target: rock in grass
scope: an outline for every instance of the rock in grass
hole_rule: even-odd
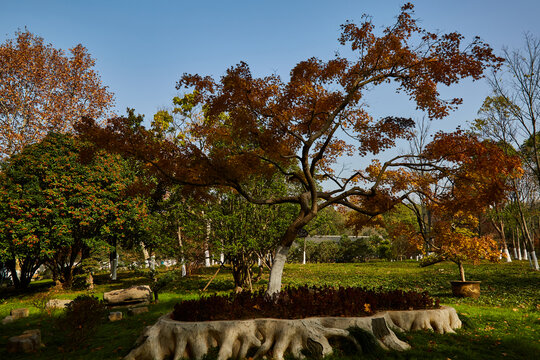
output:
[[[123,313],[121,312],[110,312],[108,317],[109,321],[113,322],[117,321],[122,320],[123,316]]]
[[[12,317],[14,316],[9,315],[7,316],[2,320],[2,324],[4,325],[12,322],[16,320]]]
[[[10,323],[21,318],[28,317],[29,315],[29,309],[27,308],[19,308],[17,309],[13,309],[10,311],[10,315],[6,316],[2,321],[3,326],[4,325]]]
[[[113,306],[117,305],[139,303],[150,302],[152,299],[152,293],[151,288],[147,285],[138,285],[140,286],[135,286],[125,289],[116,290],[104,293],[103,298],[106,303]]]
[[[10,312],[10,314],[15,320],[18,319],[26,317],[30,316],[29,315],[29,309],[27,308],[19,308],[17,309],[12,309]]]
[[[41,345],[41,334],[39,329],[35,329],[33,330],[28,330],[24,331],[22,335],[11,337],[8,339],[7,346],[7,353],[25,353],[37,351]]]
[[[148,312],[149,311],[148,307],[134,307],[136,308],[132,308],[128,309],[128,315],[132,316],[137,315]]]
[[[48,301],[46,305],[47,308],[56,308],[63,309],[69,304],[73,301],[72,300],[56,299],[52,299]]]

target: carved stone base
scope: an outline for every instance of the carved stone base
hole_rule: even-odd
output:
[[[322,317],[290,320],[284,319],[262,319],[196,322],[182,322],[171,319],[171,314],[164,315],[152,326],[147,327],[137,341],[135,348],[124,358],[128,360],[164,359],[172,356],[175,360],[183,358],[200,359],[212,348],[218,347],[218,360],[225,360],[231,358],[245,358],[249,352],[254,353],[253,358],[258,358],[267,354],[276,359],[283,359],[284,353],[289,352],[296,358],[305,358],[301,350],[308,350],[322,356],[329,355],[333,350],[328,339],[334,337],[342,337],[352,341],[361,352],[361,347],[346,329],[357,327],[371,333],[382,348],[401,351],[411,348],[408,344],[398,339],[394,332],[424,329],[434,330],[440,333],[452,332],[461,326],[461,322],[453,308],[444,307],[436,310],[388,311],[379,313],[368,317]]]

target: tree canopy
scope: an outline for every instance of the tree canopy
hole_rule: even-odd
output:
[[[338,42],[348,47],[349,58],[338,56],[328,61],[311,58],[297,64],[291,71],[289,81],[283,81],[278,75],[255,78],[245,62],[228,69],[218,81],[206,76],[186,74],[178,81],[177,89],[188,91],[186,95],[176,98],[174,116],[159,116],[149,131],[119,118],[113,119],[104,129],[88,119],[78,127],[79,131],[100,144],[121,153],[128,153],[144,161],[169,181],[193,187],[224,186],[231,187],[252,203],[264,205],[290,203],[299,205],[298,214],[285,231],[277,248],[267,292],[272,293],[280,291],[282,271],[288,251],[299,230],[316,217],[319,211],[333,205],[342,205],[371,217],[386,211],[402,199],[403,194],[397,195],[388,180],[383,184],[383,173],[394,165],[388,163],[345,174],[337,173],[335,166],[341,156],[366,156],[393,147],[397,139],[408,137],[414,124],[411,119],[393,116],[375,120],[363,103],[364,94],[374,87],[391,81],[431,118],[443,118],[462,102],[459,98],[445,100],[439,95],[438,86],[455,84],[464,78],[480,79],[487,67],[499,67],[502,59],[495,56],[489,46],[476,37],[466,45],[460,33],[437,34],[423,29],[413,17],[413,5],[405,4],[393,24],[378,33],[371,19],[365,16],[361,24],[345,23]],[[274,194],[261,198],[250,192],[247,184],[253,175],[266,178],[280,172],[297,186],[297,191],[282,195]],[[334,189],[322,190],[317,183],[324,178],[334,184]]]
[[[128,187],[135,181],[135,175],[126,162],[118,156],[101,152],[91,163],[81,163],[79,155],[85,145],[67,135],[51,133],[39,143],[28,146],[5,162],[0,173],[0,258],[6,262],[16,286],[25,287],[39,266],[45,264],[51,268],[56,279],[70,286],[73,269],[92,251],[101,247],[107,248],[120,243],[128,245],[145,233],[141,225],[146,215],[146,205],[143,200],[127,195]],[[16,273],[17,262],[20,267],[20,277]]]
[[[80,44],[69,50],[69,57],[61,49],[56,49],[50,44],[45,44],[44,39],[26,30],[15,32],[15,39],[9,39],[0,46],[0,159],[7,157],[21,150],[24,146],[40,141],[49,131],[62,132],[70,131],[74,122],[79,120],[81,116],[100,117],[108,114],[108,110],[112,104],[113,95],[101,83],[99,76],[94,68],[95,62],[85,47]]]

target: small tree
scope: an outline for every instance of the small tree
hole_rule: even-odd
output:
[[[262,207],[251,203],[234,191],[221,191],[216,194],[216,199],[208,215],[211,220],[214,249],[223,253],[227,261],[231,263],[235,287],[239,289],[247,289],[252,290],[252,283],[253,277],[252,270],[258,259],[263,258],[274,249],[281,235],[294,216],[295,206],[290,204]],[[251,192],[262,196],[266,193],[286,193],[288,189],[283,177],[262,182],[253,182]]]
[[[410,174],[414,191],[417,196],[407,196],[404,203],[416,215],[417,225],[402,224],[394,229],[393,236],[406,236],[426,254],[431,255],[423,262],[426,266],[440,261],[449,260],[458,264],[461,280],[466,281],[463,264],[466,260],[477,261],[482,259],[491,260],[498,260],[499,250],[497,243],[489,236],[479,236],[478,231],[478,218],[493,204],[505,199],[511,189],[510,180],[521,175],[522,171],[519,157],[506,154],[496,143],[487,140],[481,141],[471,133],[459,131],[451,134],[437,133],[434,141],[427,145],[413,167],[417,170]]]

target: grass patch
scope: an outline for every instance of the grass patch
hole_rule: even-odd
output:
[[[529,265],[526,261],[497,264],[482,264],[465,268],[470,280],[482,280],[480,299],[460,299],[452,297],[449,282],[458,278],[456,265],[449,263],[443,263],[421,269],[415,261],[399,262],[376,262],[352,264],[288,264],[284,270],[283,284],[294,286],[308,285],[355,286],[373,288],[427,291],[430,295],[441,298],[441,304],[455,307],[465,325],[455,334],[441,335],[423,331],[397,335],[413,347],[409,352],[381,352],[377,350],[361,355],[367,359],[488,359],[524,359],[540,352],[540,274],[529,269]],[[127,308],[120,308],[125,317],[122,321],[112,323],[104,321],[83,348],[68,353],[66,344],[55,324],[62,311],[42,312],[34,304],[37,297],[47,294],[53,298],[70,299],[90,292],[54,290],[52,282],[44,280],[32,283],[29,292],[19,293],[0,290],[0,318],[6,317],[13,308],[26,307],[30,308],[30,317],[5,325],[0,325],[0,359],[121,359],[126,355],[145,326],[153,324],[160,316],[171,311],[177,302],[186,299],[198,299],[201,291],[217,268],[208,268],[195,275],[172,284],[160,293],[160,303],[149,305],[149,312],[135,317],[127,317]],[[44,346],[37,354],[7,354],[5,350],[8,337],[20,334],[26,329],[41,329]],[[89,294],[102,298],[103,292],[141,284],[149,284],[149,280],[138,272],[120,272],[118,281],[112,283],[107,274],[95,275],[95,290]],[[228,270],[221,270],[208,289],[207,294],[225,294],[233,289],[232,275]],[[351,359],[359,357],[347,352],[332,355],[331,359]],[[266,287],[268,273],[256,284],[256,288]]]

